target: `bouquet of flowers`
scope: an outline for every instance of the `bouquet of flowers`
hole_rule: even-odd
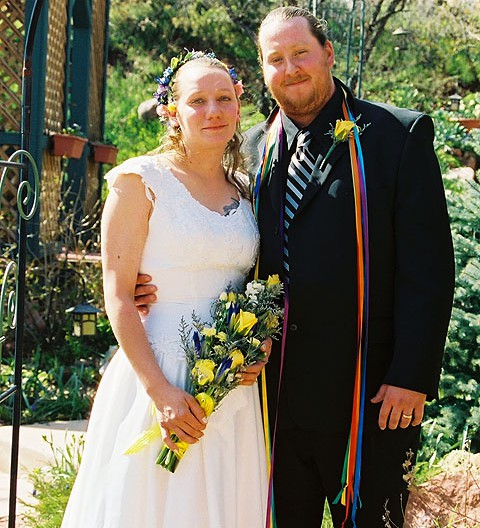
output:
[[[274,338],[280,333],[283,311],[278,302],[284,289],[277,274],[265,280],[255,280],[248,283],[244,292],[224,291],[214,302],[212,308],[212,324],[206,324],[193,315],[193,327],[188,326],[183,319],[180,328],[180,337],[190,374],[188,391],[195,397],[208,417],[216,410],[225,396],[240,383],[239,371],[265,358],[265,354],[261,349],[262,341],[269,337]],[[173,473],[190,444],[180,441],[176,435],[172,433],[171,437],[177,447],[176,452],[164,445],[159,454],[156,463]],[[126,454],[136,453],[154,439],[162,435],[157,422],[150,430],[144,432],[126,452]]]

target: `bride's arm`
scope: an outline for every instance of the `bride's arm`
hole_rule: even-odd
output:
[[[141,258],[148,230],[148,220],[153,204],[146,198],[144,185],[139,176],[120,174],[112,185],[104,207],[102,219],[102,257],[105,307],[114,332],[119,344],[128,358],[140,380],[159,411],[161,425],[166,437],[168,432],[174,432],[180,439],[189,443],[195,443],[203,434],[205,414],[194,398],[184,391],[170,384],[162,373],[149,344],[134,301],[134,291]],[[172,448],[176,448],[170,438],[165,438],[166,443]]]

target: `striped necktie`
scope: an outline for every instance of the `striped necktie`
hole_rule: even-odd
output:
[[[312,139],[310,132],[307,130],[303,130],[298,133],[297,138],[296,150],[292,156],[290,163],[288,167],[285,197],[284,226],[284,264],[285,278],[288,282],[289,270],[288,232],[290,224],[300,203],[308,183],[315,165],[315,160],[308,147]]]

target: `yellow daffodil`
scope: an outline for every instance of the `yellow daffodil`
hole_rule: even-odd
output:
[[[205,359],[201,359],[196,361],[195,365],[191,372],[193,376],[197,379],[198,384],[202,386],[209,382],[213,381],[214,377],[213,369],[215,368],[215,363],[211,360]]]
[[[228,339],[228,337],[226,333],[221,331],[216,334],[217,337],[220,342],[226,342]]]
[[[269,288],[270,288],[279,284],[280,284],[279,274],[275,274],[273,275],[269,275],[269,276],[266,282],[266,287]]]
[[[241,351],[237,349],[236,349],[231,352],[229,357],[232,359],[232,364],[230,368],[234,369],[244,364],[244,357]]]
[[[354,122],[347,120],[337,120],[336,123],[335,129],[333,133],[334,136],[334,140],[341,142],[346,141],[350,135],[352,131],[355,126]]]
[[[216,335],[216,329],[214,328],[209,327],[205,327],[201,330],[201,334],[202,334],[207,337],[211,337],[215,335]]]
[[[250,332],[253,327],[257,322],[257,318],[254,313],[244,311],[240,310],[241,311],[232,318],[233,324],[234,329],[242,335],[246,335]]]
[[[213,398],[208,394],[204,392],[203,392],[196,395],[195,398],[204,411],[207,417],[211,415],[214,410],[215,406],[215,402]]]

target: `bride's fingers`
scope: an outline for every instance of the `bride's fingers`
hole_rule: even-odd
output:
[[[208,420],[204,411],[196,399],[192,395],[187,395],[187,403],[189,407],[191,414],[195,420],[195,422],[191,423],[192,427],[198,428],[203,431]]]

